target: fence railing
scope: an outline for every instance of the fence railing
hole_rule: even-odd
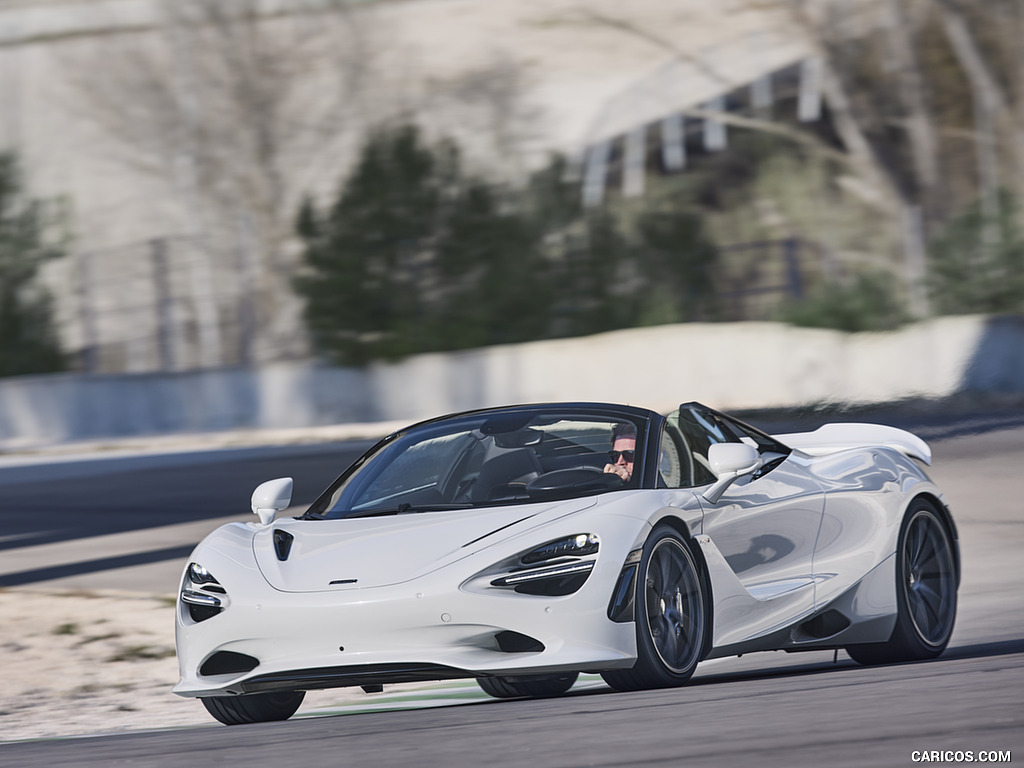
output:
[[[228,259],[214,260],[194,238],[171,236],[142,241],[115,248],[76,253],[71,274],[73,284],[59,312],[65,346],[72,351],[73,368],[86,373],[132,373],[186,370],[251,363],[255,331],[252,292],[246,289],[245,266]],[[791,238],[736,244],[722,248],[714,279],[722,312],[716,320],[773,320],[782,301],[800,299],[818,275],[819,249],[805,240]],[[202,323],[212,320],[217,328],[205,328],[206,338],[215,333],[218,353],[215,360],[204,359]],[[195,277],[198,259],[208,259],[204,268],[213,280],[198,283]],[[214,310],[204,315],[203,302]]]

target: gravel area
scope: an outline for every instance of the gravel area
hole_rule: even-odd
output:
[[[169,691],[178,678],[174,649],[173,597],[104,593],[61,593],[19,589],[0,591],[0,655],[3,659],[3,685],[0,689],[0,740],[6,741],[188,725],[206,725],[212,722],[199,700],[178,697]]]

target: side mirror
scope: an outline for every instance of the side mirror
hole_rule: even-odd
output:
[[[268,525],[273,522],[278,512],[287,508],[290,504],[293,487],[293,479],[289,477],[271,480],[263,483],[256,488],[252,496],[251,503],[252,510],[259,518],[262,525]]]
[[[704,498],[711,503],[717,503],[729,486],[739,477],[753,472],[760,468],[762,461],[756,448],[745,443],[719,443],[709,446],[708,458],[711,469],[718,479],[704,494]]]

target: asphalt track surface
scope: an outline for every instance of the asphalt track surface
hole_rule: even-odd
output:
[[[0,745],[0,766],[275,766],[279,765],[428,766],[628,766],[646,764],[701,766],[899,766],[919,764],[921,752],[950,764],[1010,757],[1024,762],[1024,518],[1024,413],[1012,412],[886,420],[914,428],[933,443],[933,478],[945,490],[959,525],[964,568],[957,625],[950,648],[939,660],[874,668],[859,667],[841,652],[835,664],[831,653],[757,654],[702,665],[690,685],[679,689],[624,694],[586,689],[557,699],[482,702],[429,709],[303,718],[274,724],[147,731],[130,734]],[[163,473],[156,465],[151,470],[69,476],[66,467],[61,483],[17,482],[0,477],[5,511],[11,488],[37,507],[36,514],[65,516],[66,526],[25,524],[22,541],[64,535],[87,537],[75,523],[86,516],[104,530],[150,524],[138,510],[154,508],[147,500],[161,495]],[[180,464],[171,473],[177,494],[160,514],[219,517],[264,478],[292,473],[277,471],[290,460],[309,472],[310,491],[319,472],[329,480],[337,460],[351,445],[263,453]],[[85,478],[106,497],[146,501],[140,508],[127,503],[105,523],[103,503],[76,485]],[[45,486],[59,503],[56,512],[30,493]],[[86,515],[75,507],[85,495],[93,506]],[[8,534],[13,524],[5,512],[3,522]]]

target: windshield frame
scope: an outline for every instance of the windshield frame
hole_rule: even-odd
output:
[[[429,511],[462,510],[533,502],[538,499],[518,498],[467,504],[453,500],[444,505],[432,503],[420,504],[396,504],[393,509],[385,505],[369,509],[339,510],[334,506],[342,497],[348,487],[376,460],[383,457],[392,447],[418,437],[413,446],[438,435],[458,433],[461,428],[504,420],[525,427],[532,423],[557,418],[609,423],[628,422],[635,426],[637,438],[632,480],[620,489],[649,487],[648,444],[651,434],[660,435],[660,415],[646,409],[601,403],[546,403],[462,412],[417,423],[387,436],[375,444],[335,479],[302,515],[303,519],[347,519]],[[572,499],[602,491],[565,496]]]

